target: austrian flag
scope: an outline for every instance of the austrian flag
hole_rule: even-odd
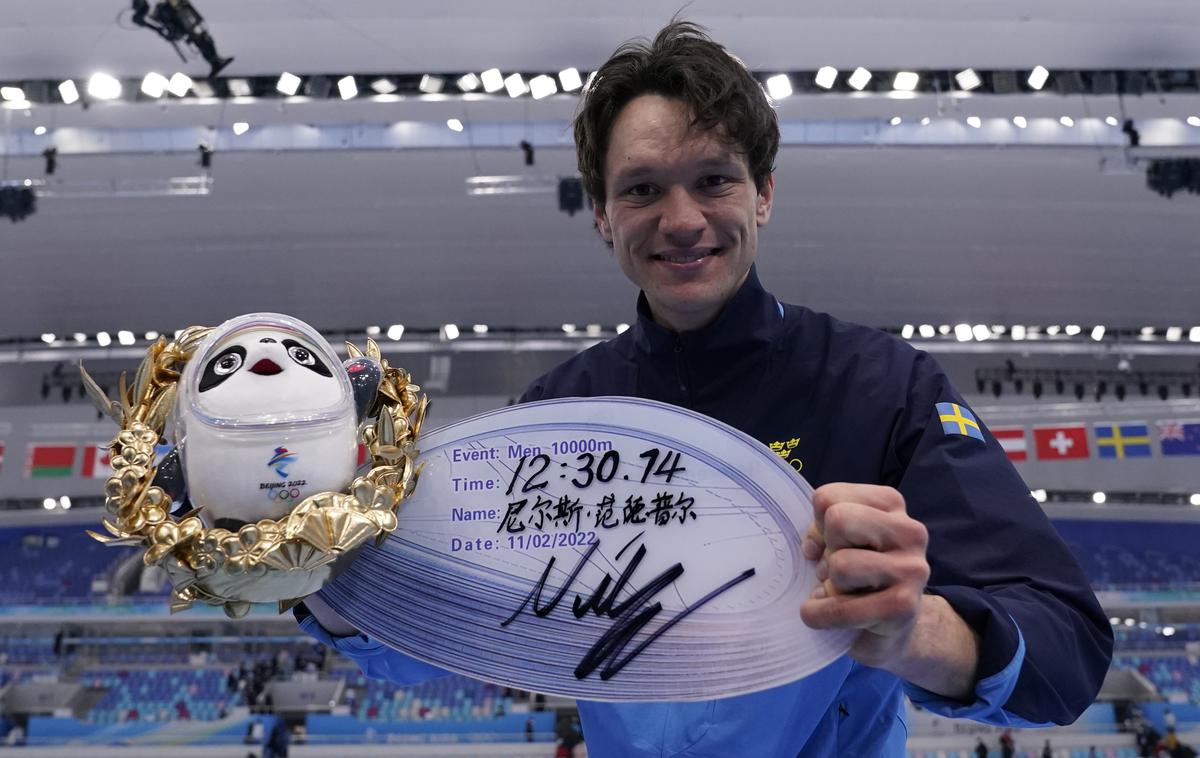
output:
[[[1072,425],[1035,427],[1033,431],[1034,435],[1037,459],[1044,460],[1085,459],[1089,457],[1088,435],[1086,427],[1081,424],[1070,424]]]
[[[1000,428],[991,428],[990,430],[1001,446],[1010,460],[1015,461],[1026,461],[1028,457],[1028,450],[1023,427],[1004,427]]]

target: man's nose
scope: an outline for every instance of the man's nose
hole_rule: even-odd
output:
[[[701,207],[694,197],[684,188],[677,187],[670,190],[662,201],[662,214],[660,220],[660,231],[674,243],[683,246],[690,246],[699,240],[708,224]]]

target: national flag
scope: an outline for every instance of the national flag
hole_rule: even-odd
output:
[[[1095,432],[1098,457],[1108,459],[1117,459],[1152,456],[1148,425],[1144,422],[1095,424]]]
[[[1158,423],[1159,434],[1163,456],[1200,455],[1200,422],[1163,421]]]
[[[26,471],[26,478],[45,478],[72,477],[77,449],[75,445],[47,444],[30,444],[28,448]]]
[[[106,479],[113,475],[110,459],[110,451],[107,444],[85,446],[81,475],[85,478]]]
[[[1089,457],[1089,451],[1087,429],[1083,424],[1073,424],[1069,425],[1035,427],[1033,431],[1037,458],[1043,460],[1085,459]]]
[[[984,437],[977,421],[969,409],[964,406],[954,403],[944,402],[936,404],[936,413],[946,435],[959,435],[972,437],[984,442]]]
[[[1028,451],[1024,427],[1002,427],[1000,428],[991,428],[990,430],[1001,446],[1010,460],[1015,461],[1024,461],[1028,459]]]

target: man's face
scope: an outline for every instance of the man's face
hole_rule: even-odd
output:
[[[617,116],[612,128],[605,164],[606,202],[593,210],[602,237],[613,245],[615,256],[625,275],[644,291],[656,321],[678,332],[697,329],[712,321],[743,282],[757,252],[757,228],[769,220],[773,190],[773,177],[769,177],[759,193],[744,158],[715,133],[690,128],[687,107],[680,101],[656,95],[642,95],[630,101]]]

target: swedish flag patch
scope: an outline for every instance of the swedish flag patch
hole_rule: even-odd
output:
[[[936,410],[944,432],[948,435],[953,434],[966,436],[975,438],[981,441],[985,440],[977,420],[968,408],[954,403],[936,403]]]

